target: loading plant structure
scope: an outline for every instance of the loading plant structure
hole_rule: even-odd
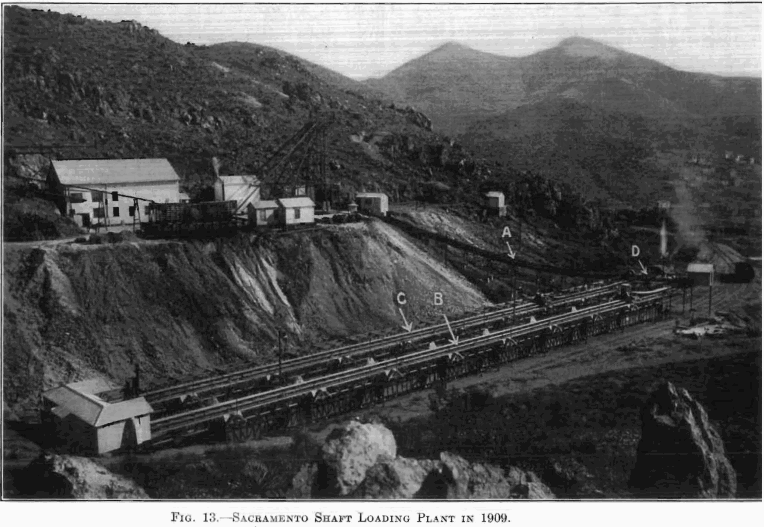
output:
[[[98,455],[139,445],[151,439],[151,429],[150,414],[154,411],[143,396],[111,403],[96,395],[112,388],[99,380],[89,380],[60,386],[42,393],[41,421],[48,427],[48,437],[56,437],[59,446],[75,453]]]
[[[355,201],[358,207],[358,210],[364,213],[379,216],[386,216],[389,209],[389,204],[388,195],[381,193],[357,193],[355,197]]]
[[[53,161],[47,183],[60,197],[58,205],[62,213],[71,218],[81,227],[134,224],[148,217],[148,206],[151,201],[158,203],[173,203],[181,201],[180,178],[166,159],[99,159],[95,160],[79,160]]]

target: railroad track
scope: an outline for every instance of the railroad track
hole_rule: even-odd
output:
[[[142,394],[156,409],[161,408],[164,404],[188,395],[207,396],[219,395],[239,390],[245,385],[260,382],[263,389],[272,388],[271,379],[282,381],[285,377],[319,375],[345,364],[350,365],[369,358],[381,359],[388,352],[426,340],[435,339],[449,335],[448,326],[444,323],[361,343],[353,344],[283,361],[247,368],[233,372],[191,381],[149,391]],[[541,307],[533,303],[524,302],[514,307],[506,307],[493,312],[474,315],[451,322],[451,328],[458,332],[498,323],[510,317],[519,318],[537,316],[546,310],[564,308],[581,303],[600,300],[618,292],[625,282],[618,282],[589,290],[579,291],[555,298],[548,306]]]
[[[467,339],[460,343],[426,349],[395,358],[315,378],[252,395],[160,418],[152,422],[152,438],[161,438],[173,432],[199,428],[218,420],[238,416],[246,420],[245,414],[266,410],[272,407],[299,406],[306,398],[315,399],[323,395],[327,397],[350,386],[372,385],[378,377],[387,379],[404,369],[411,370],[436,364],[440,361],[464,360],[472,353],[500,343],[505,346],[517,345],[517,341],[548,332],[550,336],[567,330],[584,321],[595,321],[619,314],[627,318],[632,311],[639,312],[641,308],[664,298],[665,289],[658,290],[631,303],[620,300],[613,300],[597,306],[593,306]]]

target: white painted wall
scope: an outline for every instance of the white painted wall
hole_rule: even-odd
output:
[[[109,225],[132,224],[135,219],[130,214],[130,210],[134,205],[134,200],[120,195],[114,201],[112,192],[153,200],[158,203],[173,202],[180,202],[179,182],[160,182],[158,183],[109,185],[89,185],[90,188],[106,192],[106,205]],[[67,215],[71,216],[71,211],[74,210],[74,220],[81,224],[81,218],[78,214],[86,213],[90,214],[91,225],[100,224],[104,226],[107,222],[107,218],[95,218],[94,208],[102,206],[98,201],[94,202],[92,192],[75,188],[67,188]],[[148,217],[146,209],[148,202],[139,201],[141,221],[146,221]],[[69,200],[72,194],[81,194],[85,201],[81,203],[73,203]]]

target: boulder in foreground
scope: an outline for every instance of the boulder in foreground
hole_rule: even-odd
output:
[[[637,448],[637,460],[629,481],[629,486],[639,497],[656,499],[675,498],[685,499],[692,498],[719,499],[735,497],[737,484],[735,471],[726,455],[723,443],[717,430],[709,421],[706,411],[685,389],[679,389],[669,382],[665,382],[655,390],[642,411],[642,435]]]

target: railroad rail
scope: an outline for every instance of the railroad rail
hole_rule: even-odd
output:
[[[402,356],[299,382],[267,391],[152,420],[152,441],[157,442],[182,434],[195,433],[219,426],[231,439],[247,439],[257,437],[265,431],[292,426],[370,405],[401,394],[429,387],[436,383],[476,372],[490,364],[499,364],[546,351],[550,348],[584,340],[589,337],[664,316],[671,291],[666,288],[647,293],[634,301],[615,300],[538,320],[494,332],[488,332],[455,344],[434,346]]]
[[[448,326],[444,323],[361,343],[353,344],[283,361],[244,369],[148,391],[142,394],[157,411],[168,403],[190,395],[197,397],[228,396],[237,395],[244,391],[261,391],[273,388],[283,383],[286,378],[298,376],[311,377],[355,365],[370,358],[380,360],[389,355],[402,355],[414,344],[427,340],[445,338],[449,333]],[[458,332],[466,332],[478,327],[492,327],[497,324],[505,324],[511,316],[516,319],[537,316],[576,305],[580,306],[599,301],[618,293],[626,282],[616,282],[598,288],[575,292],[555,298],[546,306],[539,306],[535,303],[523,302],[516,306],[504,307],[492,312],[479,314],[453,321],[450,327]]]

